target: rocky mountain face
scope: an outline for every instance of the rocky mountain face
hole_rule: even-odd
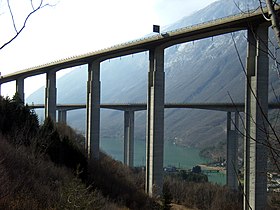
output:
[[[245,79],[242,64],[244,67],[246,58],[246,31],[240,31],[232,34],[228,34],[173,46],[165,50],[165,67],[166,81],[165,99],[166,103],[219,102],[244,102],[244,95]],[[148,52],[104,61],[101,65],[101,97],[102,103],[140,103],[146,102],[147,92]],[[226,112],[186,109],[165,109],[165,140],[175,141],[176,143],[189,146],[202,147],[213,145],[226,139]],[[216,19],[238,13],[242,10],[246,11],[250,8],[255,8],[259,2],[255,0],[240,1],[220,0],[193,14],[180,20],[164,29],[164,32]],[[87,66],[81,66],[59,79],[57,83],[58,93],[58,103],[85,103],[86,97]],[[101,135],[109,137],[121,137],[123,133],[123,111],[101,110]],[[68,112],[68,123],[77,129],[84,130],[85,124],[85,109]],[[138,111],[136,115],[135,136],[139,139],[145,139],[146,111]],[[279,78],[271,60],[270,79],[271,87],[274,87],[276,94],[279,94]],[[28,98],[26,102],[42,103],[45,89],[41,88]],[[274,94],[270,94],[270,100],[276,100]],[[242,60],[241,64],[238,58],[238,52]],[[239,52],[235,51],[234,41]]]

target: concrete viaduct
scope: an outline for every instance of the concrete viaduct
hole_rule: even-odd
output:
[[[114,46],[109,48],[77,56],[30,68],[0,77],[0,85],[7,82],[16,81],[16,90],[20,97],[24,100],[24,79],[28,77],[46,73],[45,112],[46,116],[56,120],[56,72],[63,69],[86,64],[88,65],[88,73],[86,105],[86,148],[89,158],[99,159],[100,107],[100,63],[108,59],[132,54],[147,51],[149,52],[148,86],[147,103],[146,148],[146,181],[145,188],[147,193],[151,196],[161,193],[163,184],[163,150],[164,110],[164,92],[165,88],[164,63],[164,50],[170,46],[242,30],[246,30],[248,42],[247,47],[246,81],[245,102],[245,120],[244,157],[245,170],[244,173],[244,209],[265,209],[267,194],[267,147],[265,146],[268,140],[265,131],[267,130],[268,94],[268,29],[271,23],[264,20],[263,13],[268,14],[265,8],[264,11],[258,10],[227,17],[196,25],[168,32]]]

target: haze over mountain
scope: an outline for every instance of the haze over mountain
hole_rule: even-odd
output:
[[[165,99],[166,103],[219,102],[231,102],[231,98],[236,102],[244,102],[244,73],[234,46],[235,41],[244,66],[246,57],[246,31],[240,31],[232,34],[228,34],[174,46],[165,50],[165,60],[166,84]],[[148,52],[104,61],[101,65],[101,97],[102,103],[146,103],[147,91]],[[170,140],[183,145],[201,147],[214,144],[221,141],[225,141],[226,112],[185,109],[167,109],[165,113],[165,140]],[[250,8],[255,8],[258,4],[258,0],[237,1],[236,5],[232,0],[220,0],[199,11],[176,22],[168,27],[164,27],[164,32],[208,21],[238,13],[242,10],[246,11]],[[57,80],[57,100],[59,104],[72,103],[85,103],[86,97],[87,66],[83,65]],[[101,136],[114,137],[121,137],[123,133],[123,111],[101,110]],[[85,124],[85,110],[68,112],[68,124],[83,131]],[[146,111],[136,112],[135,135],[137,139],[145,139]],[[44,93],[43,87],[28,97],[26,102],[43,103]],[[271,62],[270,77],[270,83],[274,86],[277,95],[279,92],[279,81],[276,70]],[[275,102],[275,96],[270,94],[270,100]]]

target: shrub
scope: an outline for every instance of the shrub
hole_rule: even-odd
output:
[[[191,208],[215,210],[232,209],[242,209],[242,194],[238,192],[234,191],[234,192],[225,187],[220,186],[216,184],[208,183],[199,183],[183,181],[177,178],[173,177],[165,177],[165,184],[169,189],[173,199],[173,202],[180,204],[182,204],[187,207]]]
[[[143,185],[141,183],[139,186],[134,183],[136,183],[136,179],[132,171],[126,166],[119,162],[114,160],[101,153],[99,161],[92,160],[89,163],[89,177],[88,181],[93,187],[101,190],[103,194],[111,199],[116,200],[126,206],[132,209],[160,209],[159,205],[154,200],[144,193]]]
[[[45,209],[53,206],[53,205],[59,197],[59,188],[67,181],[68,173],[65,169],[59,168],[61,169],[56,168],[51,162],[47,162],[41,159],[36,158],[29,152],[28,148],[22,147],[15,147],[11,145],[2,137],[0,144],[0,160],[1,158],[0,169],[1,176],[0,183],[0,209]]]
[[[79,145],[74,141],[77,139],[70,139],[74,136],[69,136],[63,133],[63,128],[60,127],[60,132],[55,126],[51,119],[46,119],[44,123],[41,127],[39,131],[39,137],[37,138],[36,149],[39,150],[38,152],[47,154],[54,163],[65,166],[75,171],[78,169],[81,173],[79,174],[81,178],[85,179],[87,175],[87,162],[86,158]],[[66,126],[64,126],[65,131],[70,129]]]
[[[280,193],[278,192],[279,193],[275,192],[270,192],[268,195],[268,203],[270,207],[270,209],[274,209],[272,210],[276,209],[274,210],[280,209]]]
[[[170,210],[171,208],[171,206],[172,196],[168,187],[166,183],[164,183],[163,188],[162,202],[163,204],[162,209],[165,210]]]
[[[0,132],[4,135],[9,135],[11,138],[8,139],[14,144],[19,144],[30,145],[30,141],[33,137],[37,135],[37,132],[39,127],[38,118],[34,111],[30,110],[28,106],[24,106],[15,96],[11,101],[8,97],[4,98],[0,95]]]
[[[174,176],[180,180],[190,182],[202,183],[203,182],[208,182],[208,179],[207,175],[200,173],[188,172],[184,170],[182,170],[180,171]]]
[[[116,205],[111,202],[110,202],[108,198],[104,198],[102,194],[97,190],[92,190],[91,187],[86,187],[84,183],[79,179],[76,177],[63,186],[60,196],[60,200],[56,206],[57,209],[74,209],[103,210],[108,210],[106,209],[114,210],[119,208]]]

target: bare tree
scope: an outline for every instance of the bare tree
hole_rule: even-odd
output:
[[[275,36],[277,40],[278,45],[280,48],[280,23],[279,16],[276,10],[276,7],[279,7],[279,3],[278,5],[277,0],[265,0],[266,5],[268,12],[268,16],[267,18],[264,14],[264,17],[266,20],[271,22],[272,28],[275,34]],[[263,2],[260,0],[259,0],[260,6],[263,10]]]
[[[278,47],[280,47],[280,20],[279,13],[277,10],[280,6],[277,2],[279,0],[268,0],[262,1],[264,0],[258,0],[259,2],[259,7],[254,10],[253,11],[254,11],[259,8],[261,8],[263,15],[263,16],[266,20],[271,22],[271,25],[275,34],[276,40],[277,38]],[[233,0],[234,3],[238,9],[241,13],[251,13],[252,11],[248,7],[248,11],[244,11],[239,5],[235,0]],[[267,8],[267,12],[265,12],[265,7]],[[266,14],[267,13],[269,14]]]
[[[50,4],[45,2],[44,0],[40,0],[36,2],[37,1],[31,0],[29,0],[30,6],[30,10],[25,17],[22,24],[20,25],[18,25],[15,19],[15,18],[12,6],[11,5],[10,0],[6,0],[8,11],[10,15],[12,22],[14,30],[14,35],[5,42],[1,44],[0,45],[0,50],[1,50],[9,44],[19,36],[19,35],[24,29],[25,28],[28,21],[32,15],[36,13],[43,8],[47,6],[54,6]]]
[[[251,137],[250,132],[242,132],[240,129],[239,131],[245,138],[249,139],[250,143],[254,142],[259,145],[262,145],[268,153],[268,161],[274,166],[274,170],[280,171],[280,149],[279,147],[280,143],[280,139],[279,134],[276,129],[279,113],[277,114],[275,123],[273,120],[269,119],[267,114],[263,108],[260,101],[257,97],[255,92],[252,88],[251,83],[249,76],[246,71],[246,68],[243,64],[233,36],[232,38],[237,55],[243,71],[245,75],[245,79],[247,83],[247,87],[249,92],[251,92],[252,96],[256,101],[256,105],[260,110],[260,114],[262,118],[262,125],[258,125],[254,120],[253,116],[245,112],[245,117],[252,120],[249,121],[257,126],[257,130],[261,133],[263,140],[259,141],[252,136]],[[272,28],[275,35],[275,40],[278,44],[277,50],[280,46],[280,29],[278,12],[279,6],[276,1],[270,0],[266,0],[265,3],[259,0],[261,10],[262,10],[264,18],[271,23]],[[260,42],[264,45],[262,48],[255,43],[250,41],[249,37],[246,37],[248,43],[252,45],[263,53],[267,53],[267,54],[276,64],[278,72],[279,74],[279,63],[277,60],[277,55],[274,55],[269,48],[269,43],[273,45],[276,48],[273,41],[268,38],[268,42],[257,35],[254,31],[253,26],[247,29],[250,30],[254,39],[260,39]],[[249,198],[247,196],[245,188],[242,192],[244,198],[244,202],[246,202],[246,209],[250,209],[255,208],[250,206]],[[278,103],[280,102],[277,96],[273,87],[272,88],[273,93]],[[242,119],[242,117],[240,117],[244,130],[247,129],[245,123]],[[263,8],[266,6],[267,10]],[[245,159],[245,154],[243,158]]]

